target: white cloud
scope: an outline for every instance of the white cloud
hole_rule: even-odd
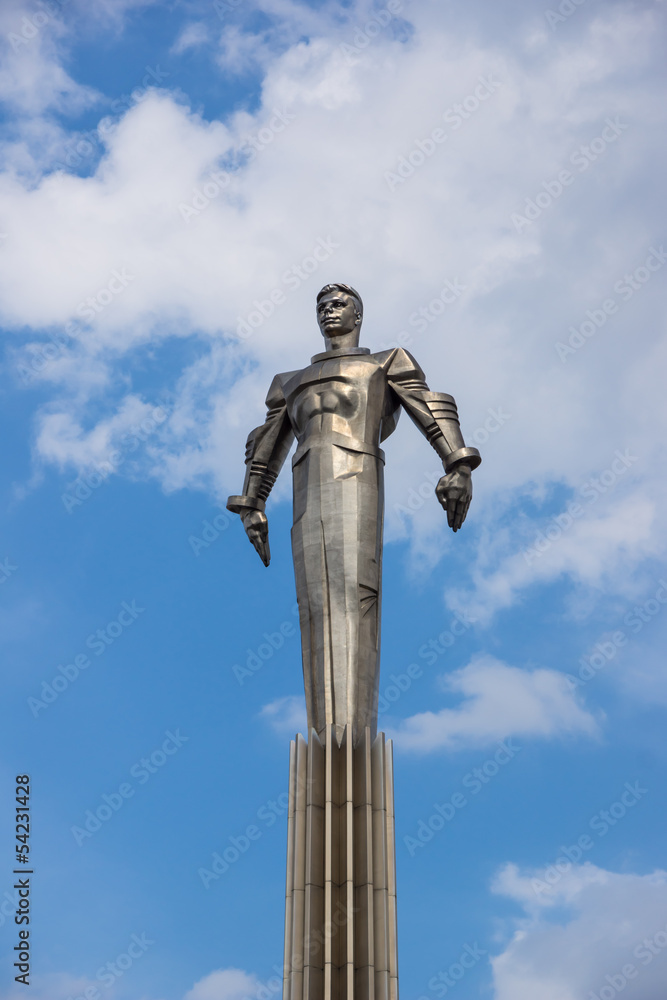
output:
[[[665,350],[659,291],[662,272],[624,303],[613,283],[642,263],[656,239],[654,200],[660,193],[665,109],[653,85],[657,13],[621,3],[581,22],[578,34],[536,33],[533,14],[517,24],[512,47],[477,36],[458,37],[436,4],[405,7],[415,32],[402,44],[387,27],[349,62],[342,51],[371,7],[308,9],[274,2],[262,4],[277,26],[263,57],[264,80],[257,112],[232,115],[225,123],[205,121],[165,90],[149,92],[104,140],[106,151],[92,177],[52,175],[26,181],[14,169],[0,176],[2,318],[8,326],[42,331],[65,323],[123,267],[135,277],[76,337],[78,349],[43,373],[55,392],[45,418],[62,413],[63,446],[40,431],[40,459],[52,462],[71,446],[71,429],[99,420],[102,430],[120,406],[117,373],[140,347],[158,348],[174,337],[198,337],[202,352],[180,381],[182,396],[161,446],[146,454],[145,471],[171,489],[195,486],[222,496],[239,488],[245,435],[262,416],[262,400],[274,371],[303,365],[320,344],[313,309],[316,290],[327,280],[347,280],[359,287],[367,304],[363,341],[377,350],[404,330],[433,387],[456,394],[466,435],[483,429],[490,407],[503,407],[512,417],[485,441],[469,525],[454,541],[434,498],[404,520],[394,510],[438,463],[409,422],[388,445],[387,536],[409,536],[420,565],[430,567],[448,546],[464,544],[481,524],[485,533],[474,559],[471,599],[489,614],[516,601],[528,586],[566,576],[588,587],[621,587],[631,567],[666,544],[667,525],[659,482],[666,413],[635,404],[644,376],[662,400],[657,380]],[[530,537],[513,507],[551,483],[575,491],[621,448],[641,442],[641,465],[619,507],[603,505],[531,568],[512,547],[513,539]],[[563,365],[553,346],[611,294],[619,301],[618,313]],[[575,179],[526,231],[517,232],[510,219],[566,166]],[[609,116],[622,122],[619,134],[585,171],[572,166],[570,155],[599,135]],[[402,184],[386,181],[403,162],[438,127],[448,136]],[[238,343],[237,327],[276,288],[286,298],[246,341]],[[320,238],[337,244],[329,259],[304,281],[293,277]],[[437,303],[441,289],[458,279],[467,289],[452,304]],[[238,154],[248,134],[261,135],[267,140],[250,160]],[[256,44],[252,34],[237,35],[238,58]],[[232,175],[229,185],[216,187],[209,174],[224,168]],[[488,81],[489,97],[474,106],[480,76]],[[467,119],[452,109],[468,98]],[[199,206],[184,222],[181,205]]]
[[[525,916],[516,922],[514,932],[505,950],[492,960],[495,990],[494,1000],[601,1000],[611,1000],[619,994],[638,1000],[662,1000],[664,992],[667,939],[667,873],[659,870],[649,875],[620,874],[586,864],[572,867],[553,888],[550,898],[536,896],[531,881],[538,873],[521,873],[511,864],[500,872],[494,883],[494,891],[513,900],[525,909]]]
[[[564,674],[548,669],[523,670],[503,663],[485,654],[474,659],[464,668],[441,677],[443,689],[463,696],[461,706],[419,713],[401,722],[392,734],[402,749],[424,753],[440,749],[455,749],[489,745],[508,736],[549,739],[567,735],[595,737],[599,732],[596,719],[577,701]]]
[[[447,590],[447,603],[454,609],[461,610],[478,619],[488,621],[496,611],[511,606],[522,592],[531,586],[548,583],[567,576],[575,583],[597,588],[613,579],[620,569],[619,586],[623,586],[623,573],[656,553],[656,548],[665,544],[656,537],[657,503],[644,495],[645,486],[624,497],[611,496],[593,510],[582,507],[581,520],[568,519],[566,502],[556,516],[564,517],[562,529],[553,516],[536,523],[523,522],[512,535],[505,534],[492,541],[487,535],[482,539],[472,575],[473,589],[458,588]],[[521,539],[521,527],[526,532]]]
[[[197,48],[205,44],[209,39],[209,32],[205,22],[189,22],[180,33],[170,52],[174,54],[180,54],[188,49]]]
[[[199,980],[183,995],[183,1000],[248,1000],[259,995],[266,996],[279,993],[283,983],[276,976],[264,984],[255,974],[234,968],[214,970]],[[31,976],[31,997],[35,1000],[67,1000],[72,997],[84,995],[85,991],[95,989],[99,992],[99,981],[74,976],[64,973],[55,973],[43,976]],[[15,986],[0,995],[0,1000],[19,1000],[24,995],[24,987]],[[110,1000],[117,994],[112,986]]]
[[[82,976],[75,976],[65,973],[53,973],[41,976],[30,975],[30,992],[31,1000],[67,1000],[71,997],[82,996],[87,989],[99,989],[99,982]],[[22,984],[14,984],[0,994],[0,1000],[20,1000],[25,996],[26,990]]]
[[[93,89],[79,84],[72,79],[63,67],[61,59],[60,43],[67,33],[66,25],[57,13],[51,13],[48,6],[40,8],[21,0],[5,0],[0,11],[0,51],[2,55],[0,74],[0,101],[11,110],[32,116],[39,115],[50,109],[67,113],[78,112],[94,103],[98,96]]]
[[[234,968],[215,970],[197,982],[185,995],[183,1000],[244,1000],[255,995],[261,984],[256,976]]]
[[[307,733],[307,722],[305,704],[303,696],[285,696],[263,706],[259,714],[260,718],[266,720],[278,735],[294,737],[295,733]]]

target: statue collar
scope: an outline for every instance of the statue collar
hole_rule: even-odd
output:
[[[320,361],[345,357],[348,356],[369,355],[371,353],[369,348],[350,348],[346,349],[336,349],[314,355],[311,359],[311,363],[315,363]]]

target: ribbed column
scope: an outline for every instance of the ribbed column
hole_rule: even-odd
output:
[[[398,1000],[398,991],[394,814],[392,745],[381,732],[373,741],[368,728],[355,749],[346,729],[340,746],[330,726],[322,742],[313,730],[308,745],[300,734],[291,744],[289,794],[284,978],[283,1000]]]

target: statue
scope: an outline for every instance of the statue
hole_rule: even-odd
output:
[[[246,473],[242,496],[230,496],[226,507],[241,516],[246,533],[266,566],[270,559],[265,503],[295,438],[298,444],[292,461],[294,514],[292,544],[300,622],[308,728],[321,738],[330,726],[339,745],[348,726],[355,747],[366,729],[376,736],[379,675],[384,453],[378,445],[394,431],[402,406],[442,459],[445,473],[434,490],[455,533],[464,522],[472,496],[471,472],[482,462],[477,448],[465,447],[453,396],[430,391],[418,362],[404,349],[396,348],[374,354],[358,345],[364,307],[358,293],[347,284],[327,284],[317,295],[317,316],[325,347],[306,368],[276,375],[266,398],[268,411],[264,424],[250,432],[246,447]]]

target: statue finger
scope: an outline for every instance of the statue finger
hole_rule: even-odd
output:
[[[262,539],[258,539],[255,545],[256,550],[265,566],[268,566],[270,562],[270,551],[268,537]]]

